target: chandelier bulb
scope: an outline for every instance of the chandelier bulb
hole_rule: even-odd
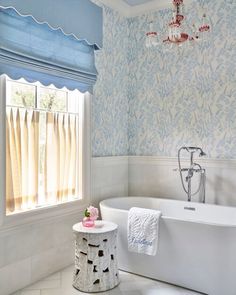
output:
[[[147,48],[149,48],[154,47],[158,45],[158,40],[157,33],[154,29],[153,21],[150,21],[149,24],[149,30],[146,34],[146,39],[145,44]]]

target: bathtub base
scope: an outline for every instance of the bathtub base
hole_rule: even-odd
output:
[[[198,221],[177,219],[170,216],[161,218],[160,222],[157,253],[154,257],[142,254],[132,253],[128,251],[127,236],[127,224],[128,210],[122,210],[105,206],[101,206],[102,218],[106,220],[112,221],[118,224],[118,263],[120,269],[129,272],[165,282],[206,294],[211,295],[236,295],[236,281],[235,277],[236,273],[236,228],[234,227],[203,223]],[[146,208],[149,208],[148,203],[146,197],[145,204]],[[137,201],[130,206],[138,206]],[[184,207],[186,202],[182,202]]]

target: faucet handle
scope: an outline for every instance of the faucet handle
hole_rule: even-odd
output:
[[[186,172],[190,169],[188,168],[184,168],[180,169],[178,168],[174,168],[173,171],[178,172],[176,171],[181,172],[179,171],[184,172]]]

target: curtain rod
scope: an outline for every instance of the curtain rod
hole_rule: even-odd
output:
[[[49,113],[54,113],[67,114],[72,115],[79,116],[78,113],[67,112],[59,111],[48,111],[43,109],[35,108],[31,107],[33,108],[29,108],[20,106],[9,105],[6,105],[6,107],[11,108],[18,108],[27,110],[31,110],[32,112],[32,110],[40,112]]]

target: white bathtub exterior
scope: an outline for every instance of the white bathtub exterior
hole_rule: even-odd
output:
[[[187,202],[145,197],[125,197],[121,198],[114,198],[105,200],[100,203],[101,214],[103,219],[117,223],[119,227],[118,234],[118,261],[120,269],[163,281],[187,288],[210,295],[236,295],[236,208]],[[127,245],[127,224],[128,210],[134,206],[139,207],[156,209],[162,211],[162,216],[160,220],[159,242],[157,254],[155,256],[151,256],[129,252]],[[195,211],[183,209],[186,207],[194,207]]]

